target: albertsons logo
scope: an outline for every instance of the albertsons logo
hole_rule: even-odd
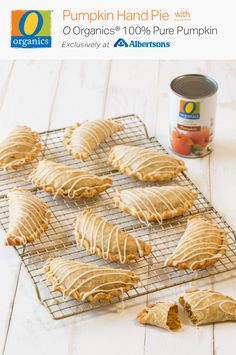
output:
[[[51,48],[51,10],[14,10],[11,14],[11,47],[16,48]]]
[[[120,38],[115,42],[114,47],[128,47],[139,48],[143,47],[156,48],[166,48],[170,47],[171,43],[169,42],[165,42],[147,41],[148,42],[143,41],[139,41],[137,40],[128,42],[122,38]]]

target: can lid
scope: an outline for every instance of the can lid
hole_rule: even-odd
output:
[[[170,85],[172,90],[178,95],[187,98],[192,99],[196,99],[203,98],[211,96],[216,93],[218,89],[218,85],[216,81],[213,79],[207,76],[199,74],[188,74],[177,77],[173,80],[172,81]]]

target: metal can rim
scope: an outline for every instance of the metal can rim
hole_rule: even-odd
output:
[[[176,95],[180,97],[189,99],[194,100],[202,99],[210,97],[217,93],[218,89],[218,84],[215,79],[214,79],[207,75],[199,74],[185,74],[178,76],[171,81],[170,86],[171,89]],[[206,79],[212,83],[213,85],[214,90],[210,94],[206,95],[193,97],[181,94],[176,91],[173,87],[177,80],[179,80],[182,78],[186,78],[189,77],[201,77],[202,79]]]

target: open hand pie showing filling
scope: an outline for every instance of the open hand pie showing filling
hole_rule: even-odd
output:
[[[64,296],[70,296],[77,300],[88,301],[94,302],[100,300],[110,300],[114,297],[122,296],[124,292],[126,292],[132,288],[138,283],[139,277],[133,272],[123,269],[116,269],[99,267],[95,265],[83,263],[77,261],[69,260],[58,257],[48,259],[44,268],[45,273],[48,280],[53,286],[53,290],[62,292]]]
[[[135,188],[121,191],[116,193],[115,200],[115,205],[123,211],[132,215],[139,219],[141,223],[149,224],[149,221],[155,221],[162,223],[163,220],[175,217],[181,215],[192,207],[198,194],[185,187],[179,186],[167,186],[157,187],[153,187]]]
[[[190,290],[185,292],[184,295],[179,298],[179,302],[184,308],[187,312],[192,322],[197,325],[228,321],[236,321],[236,300],[215,291],[205,290]]]
[[[85,210],[78,215],[77,216],[75,222],[75,235],[77,244],[84,248],[91,253],[96,253],[104,259],[109,259],[113,261],[117,261],[124,263],[133,260],[137,260],[144,256],[150,255],[151,249],[150,244],[132,236],[126,232],[120,229],[111,223],[108,222],[91,211]]]
[[[91,198],[104,191],[111,187],[112,183],[111,179],[94,175],[88,172],[84,171],[62,164],[46,160],[43,160],[38,163],[37,167],[33,170],[30,176],[31,181],[36,187],[52,194],[55,196],[58,195],[65,197],[78,199],[82,197]]]
[[[176,303],[172,302],[157,302],[155,303],[147,306],[137,315],[137,319],[140,323],[153,325],[171,331],[176,331],[180,329],[181,328],[181,324],[178,313],[178,307]]]
[[[30,192],[19,188],[15,188],[8,193],[9,203],[9,224],[8,231],[6,235],[6,240],[5,244],[10,246],[23,245],[29,242],[33,242],[39,238],[44,232],[48,228],[49,220],[51,213],[49,212],[47,204],[42,201]]]
[[[39,135],[37,132],[33,132],[30,128],[26,126],[22,126],[18,125],[15,129],[11,131],[8,135],[0,144],[0,169],[7,170],[13,169],[17,169],[24,165],[33,161],[41,150],[41,145]]]
[[[113,147],[110,153],[109,161],[115,169],[117,169],[128,176],[143,181],[152,181],[152,182],[165,180],[174,178],[176,176],[181,172],[185,171],[186,169],[183,161],[170,156],[170,155],[150,149],[146,149],[139,146],[118,145]]]
[[[195,216],[188,219],[187,227],[172,255],[166,260],[165,264],[168,266],[172,266],[181,269],[189,269],[193,270],[206,267],[215,263],[222,257],[224,256],[227,246],[227,235],[225,231],[214,224],[212,221],[201,216]]]
[[[123,125],[119,122],[112,120],[108,119],[106,120],[101,120],[87,121],[83,123],[77,123],[73,126],[67,129],[64,136],[64,143],[66,148],[70,154],[76,159],[84,160],[88,158],[91,154],[94,149],[113,134],[124,129]]]

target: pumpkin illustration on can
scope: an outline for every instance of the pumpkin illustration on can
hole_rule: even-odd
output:
[[[218,86],[215,80],[207,76],[196,74],[187,74],[175,78],[171,83],[171,99],[170,122],[170,145],[172,150],[179,155],[191,158],[195,158],[204,156],[210,153],[213,148],[213,143],[214,127],[216,108],[216,101]]]

